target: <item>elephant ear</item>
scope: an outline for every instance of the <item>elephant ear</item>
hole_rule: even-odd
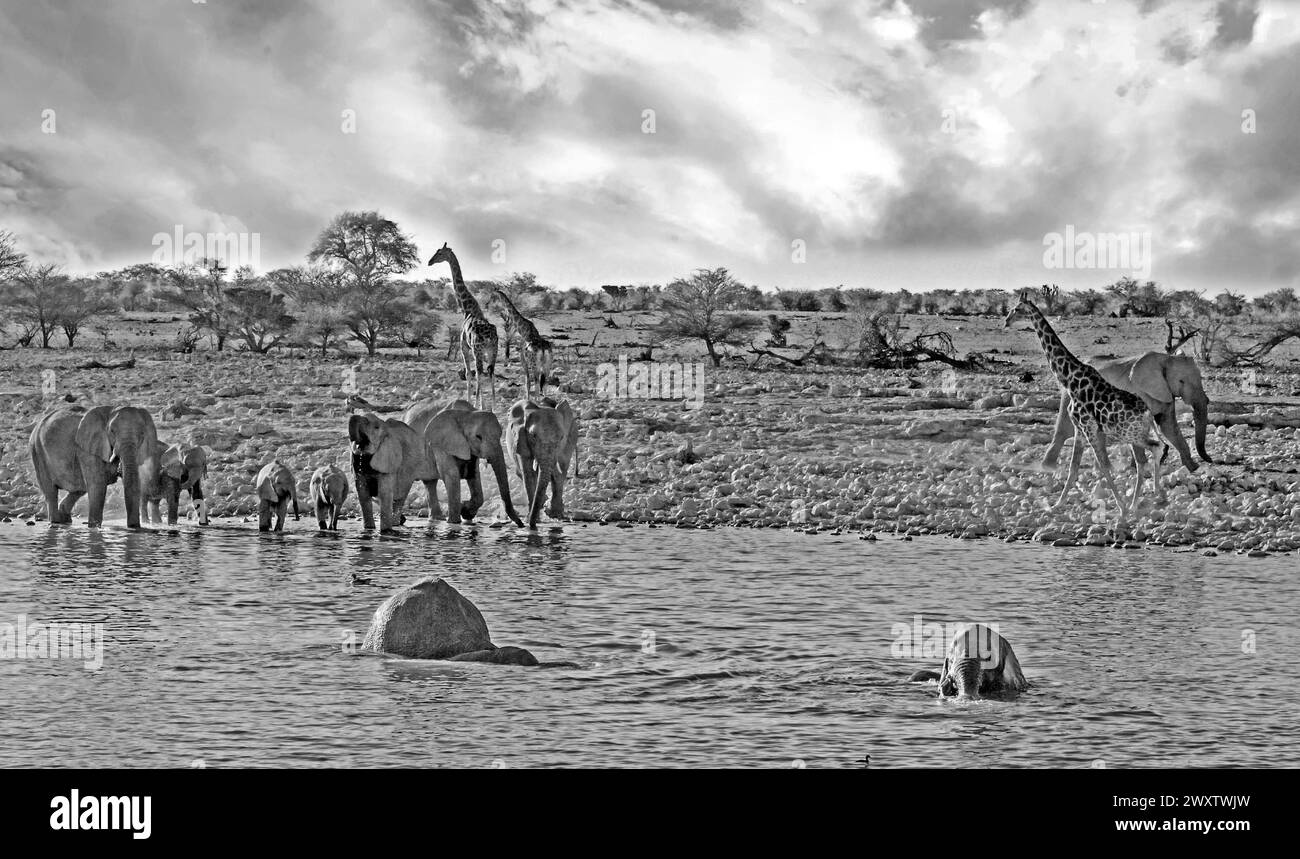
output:
[[[511,407],[508,416],[509,423],[522,425],[525,419],[527,406],[532,404],[522,401],[517,401]]]
[[[195,446],[184,451],[183,461],[186,468],[191,474],[202,474],[206,472],[208,462],[208,458],[204,448]]]
[[[269,466],[259,472],[256,486],[258,497],[263,500],[276,503],[279,499],[274,486],[274,481],[275,473],[274,469]]]
[[[459,460],[467,460],[471,458],[472,452],[461,422],[454,412],[444,412],[431,423],[427,438],[429,444]]]
[[[567,400],[560,403],[555,408],[558,414],[563,418],[563,422],[566,429],[566,433],[570,431],[573,425],[575,418],[574,412]]]
[[[78,448],[104,462],[108,462],[112,457],[112,451],[108,436],[104,413],[100,408],[89,410],[79,423],[75,435],[75,441]]]
[[[401,444],[397,437],[391,432],[384,432],[380,443],[374,450],[370,463],[371,467],[376,471],[383,473],[395,471],[400,467],[402,459],[402,449]]]
[[[159,458],[159,468],[160,472],[178,481],[182,480],[185,467],[179,446],[174,445],[163,450]]]

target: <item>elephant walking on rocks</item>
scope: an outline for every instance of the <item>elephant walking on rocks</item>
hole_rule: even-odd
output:
[[[337,523],[341,508],[348,495],[348,480],[344,472],[334,465],[325,465],[316,469],[310,480],[310,492],[320,530],[337,531]]]
[[[291,470],[278,461],[273,461],[262,468],[258,474],[255,483],[259,500],[259,531],[271,531],[272,509],[275,514],[274,531],[282,532],[288,508],[291,501],[296,522],[300,517],[295,478]]]
[[[576,450],[578,434],[578,420],[567,402],[556,404],[547,397],[539,404],[523,400],[512,405],[508,417],[506,432],[506,448],[512,452],[525,483],[529,509],[528,525],[535,529],[549,490],[551,501],[548,513],[554,520],[564,517],[563,492],[571,462],[576,467]]]
[[[426,454],[436,471],[435,481],[429,488],[431,518],[437,517],[436,481],[440,480],[445,484],[448,523],[470,522],[482,506],[484,500],[478,461],[485,460],[493,470],[506,515],[517,525],[523,525],[511,501],[500,422],[492,412],[473,409],[467,401],[458,400],[446,405],[430,399],[413,404],[405,415],[406,422],[424,437]],[[470,488],[470,498],[462,503],[460,482],[463,478]]]
[[[200,446],[168,445],[159,441],[155,447],[159,464],[156,479],[152,484],[146,483],[142,474],[142,485],[148,487],[142,499],[141,518],[161,525],[160,502],[165,500],[168,506],[167,523],[172,526],[178,523],[180,491],[184,490],[189,493],[191,503],[198,510],[200,524],[209,525],[207,503],[202,484],[207,475],[208,457],[205,449]]]
[[[49,411],[37,421],[30,439],[30,449],[37,482],[45,498],[48,522],[70,523],[72,508],[81,497],[88,496],[88,525],[102,525],[107,486],[122,477],[128,527],[139,528],[144,488],[156,483],[158,466],[157,435],[153,418],[145,409],[128,406],[100,406],[88,409],[78,406],[68,406]],[[57,499],[60,489],[68,493],[62,502]]]
[[[1161,434],[1176,450],[1184,466],[1191,472],[1197,471],[1198,467],[1179,429],[1176,412],[1176,399],[1182,399],[1192,407],[1196,449],[1202,461],[1213,464],[1213,460],[1205,448],[1208,417],[1209,399],[1205,393],[1199,369],[1191,356],[1171,355],[1152,351],[1140,356],[1098,366],[1099,373],[1112,385],[1140,396],[1147,404],[1155,418]],[[1054,437],[1042,462],[1044,467],[1052,468],[1057,465],[1064,442],[1074,434],[1073,424],[1068,414],[1068,398],[1063,392]]]

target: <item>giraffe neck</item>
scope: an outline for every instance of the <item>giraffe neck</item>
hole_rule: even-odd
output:
[[[1030,317],[1036,334],[1048,360],[1050,368],[1060,384],[1073,391],[1077,383],[1083,380],[1087,373],[1082,371],[1087,367],[1066,347],[1047,320],[1036,307],[1032,307]]]
[[[498,290],[497,294],[500,298],[509,316],[517,329],[521,332],[526,332],[530,324],[528,320],[518,311],[509,298],[503,291]]]
[[[450,254],[448,260],[451,270],[455,295],[465,317],[477,320],[484,319],[480,306],[468,289],[464,281],[458,261],[454,254]]]

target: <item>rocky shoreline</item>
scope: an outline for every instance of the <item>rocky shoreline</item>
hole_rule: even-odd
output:
[[[960,386],[912,387],[896,373],[713,371],[703,407],[658,400],[598,399],[594,366],[569,367],[564,395],[580,414],[579,477],[570,480],[565,504],[574,520],[702,527],[779,527],[803,530],[1037,540],[1062,545],[1109,545],[1113,506],[1109,493],[1095,491],[1090,453],[1070,503],[1050,513],[1065,472],[1045,473],[1036,467],[1052,433],[1058,403],[1053,389],[992,374],[962,377]],[[58,368],[54,395],[42,394],[43,365],[28,352],[4,355],[10,390],[0,392],[8,421],[0,454],[0,518],[29,521],[43,520],[43,505],[33,480],[26,441],[37,415],[58,402],[129,402],[150,409],[162,440],[203,444],[212,455],[208,491],[211,517],[242,520],[257,511],[252,478],[264,463],[277,458],[293,467],[304,503],[311,471],[327,462],[348,469],[346,390],[350,385],[379,407],[397,409],[424,395],[452,399],[464,391],[449,362],[384,359],[361,361],[260,358],[243,354],[142,357],[131,370]],[[1153,505],[1148,482],[1141,514],[1133,517],[1129,543],[1193,547],[1221,552],[1278,553],[1300,550],[1300,410],[1279,404],[1214,400],[1209,448],[1219,462],[1190,475],[1180,466],[1166,472],[1167,504]],[[521,394],[507,368],[498,392],[498,414]],[[494,488],[487,484],[483,522],[502,517]],[[341,529],[360,527],[354,496],[345,504]],[[427,515],[422,487],[414,487],[407,515]],[[1118,472],[1122,488],[1131,487],[1131,463]],[[522,500],[522,482],[512,475],[513,495]],[[110,504],[121,505],[120,490],[111,489]]]

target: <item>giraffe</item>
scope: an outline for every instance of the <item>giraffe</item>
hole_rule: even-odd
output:
[[[1006,317],[1004,327],[1009,327],[1016,316],[1024,315],[1029,318],[1054,375],[1069,399],[1069,413],[1076,430],[1069,473],[1060,497],[1052,509],[1059,509],[1076,480],[1083,452],[1082,439],[1086,438],[1096,457],[1099,469],[1115,500],[1119,510],[1117,533],[1125,529],[1129,512],[1136,509],[1148,453],[1153,453],[1161,444],[1151,436],[1155,418],[1141,397],[1114,387],[1093,367],[1072,354],[1025,291],[1021,293],[1019,302]],[[1130,445],[1134,456],[1136,471],[1132,495],[1126,505],[1114,481],[1106,444],[1111,442]],[[1152,455],[1153,484],[1157,495],[1161,495],[1159,458]]]
[[[536,374],[539,396],[544,396],[546,384],[551,372],[553,355],[553,345],[549,340],[541,336],[535,325],[518,310],[505,292],[498,286],[493,286],[494,291],[508,319],[517,333],[520,341],[520,359],[525,378],[526,400],[532,401],[532,378]]]
[[[458,261],[453,251],[446,243],[430,258],[428,265],[432,266],[440,262],[447,262],[450,266],[455,294],[464,318],[460,335],[460,347],[465,370],[466,398],[471,399],[470,384],[471,364],[473,365],[478,408],[482,408],[481,378],[485,367],[488,375],[491,409],[495,410],[495,364],[498,346],[498,335],[495,326],[487,320],[478,302],[466,287]]]

